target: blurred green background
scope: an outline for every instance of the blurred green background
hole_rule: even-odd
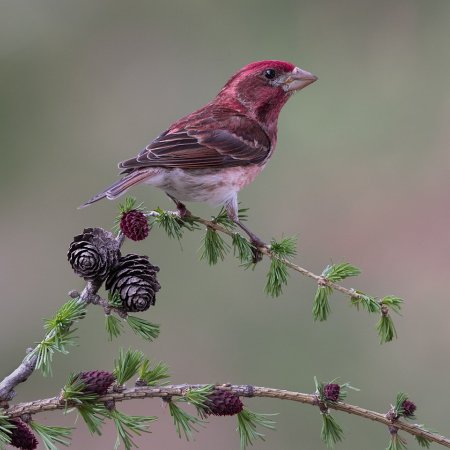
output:
[[[336,377],[362,389],[348,398],[349,402],[385,412],[399,390],[406,391],[418,405],[418,421],[449,435],[449,298],[446,284],[450,269],[450,151],[450,4],[449,0],[245,1],[117,1],[1,0],[0,5],[0,56],[1,60],[0,145],[2,154],[0,244],[2,376],[17,366],[27,347],[42,336],[42,318],[50,316],[66,299],[67,291],[83,287],[66,262],[66,251],[73,236],[88,226],[111,227],[118,203],[105,201],[80,211],[76,207],[116,179],[116,162],[133,156],[171,122],[210,101],[231,74],[249,62],[262,59],[286,59],[319,76],[319,81],[294,97],[280,114],[278,150],[263,174],[239,196],[250,209],[250,227],[264,238],[299,235],[298,263],[318,273],[330,262],[348,261],[363,269],[363,275],[345,284],[375,295],[395,294],[406,299],[403,316],[397,319],[398,340],[380,347],[374,328],[376,319],[349,308],[348,298],[334,295],[330,320],[314,324],[310,313],[315,284],[293,272],[284,296],[274,301],[263,293],[268,262],[261,263],[254,272],[241,270],[233,256],[212,269],[198,259],[201,232],[186,236],[181,246],[156,230],[141,244],[127,242],[124,251],[146,253],[160,268],[161,290],[156,304],[144,317],[163,325],[157,343],[146,345],[129,333],[111,344],[104,336],[102,311],[94,307],[79,327],[80,343],[68,356],[57,355],[52,380],[37,374],[18,389],[17,401],[55,395],[71,370],[110,369],[119,345],[141,347],[150,357],[168,362],[175,382],[222,382],[245,383],[312,392],[314,375],[325,381]],[[177,438],[167,411],[158,400],[124,404],[126,412],[160,415],[150,434],[137,440],[141,448],[236,450],[239,446],[234,420],[216,418],[189,443]],[[258,412],[279,412],[277,429],[254,449],[322,449],[319,411],[308,406],[255,399],[245,403]],[[389,436],[385,428],[341,413],[335,416],[347,432],[340,449],[384,449]],[[116,436],[109,425],[101,438],[92,438],[80,422],[71,448],[111,449]],[[131,192],[149,207],[173,207],[160,191],[142,187]],[[49,424],[73,424],[74,416],[40,415],[37,419]],[[216,212],[206,205],[190,204],[192,211],[207,217]],[[408,438],[411,449],[419,448],[412,438]]]

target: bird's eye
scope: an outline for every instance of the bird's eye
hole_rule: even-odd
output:
[[[276,75],[276,71],[273,69],[268,69],[264,71],[264,77],[270,80],[274,79]]]

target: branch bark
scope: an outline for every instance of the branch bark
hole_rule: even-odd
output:
[[[420,425],[399,420],[392,421],[383,414],[344,402],[327,402],[328,408],[354,415],[383,424],[388,427],[393,426],[411,435],[422,437],[450,449],[450,439],[438,434],[423,429]],[[119,393],[113,392],[100,397],[99,401],[106,402],[110,401],[119,402],[136,399],[182,397],[190,390],[206,387],[206,384],[181,384],[161,387],[138,387],[128,388]],[[235,385],[225,384],[215,386],[216,389],[232,392],[241,397],[264,397],[297,402],[319,407],[316,395],[273,388],[248,385]],[[25,414],[32,414],[63,409],[67,407],[66,402],[59,397],[50,398],[17,404],[6,410],[5,414],[11,417],[19,417]]]
[[[2,380],[0,384],[0,399],[3,401],[8,401],[12,399],[16,394],[14,388],[19,384],[26,381],[31,375],[34,371],[36,364],[37,359],[37,355],[33,355],[33,356],[29,358],[25,358],[19,366],[9,375]]]

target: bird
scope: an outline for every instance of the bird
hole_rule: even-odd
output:
[[[277,60],[265,60],[250,63],[232,75],[214,99],[206,105],[176,121],[134,157],[119,163],[121,178],[79,207],[83,208],[104,198],[112,200],[120,196],[133,186],[143,183],[162,189],[174,202],[181,217],[191,214],[183,202],[206,202],[214,206],[223,206],[229,218],[247,234],[254,249],[265,245],[261,239],[244,225],[238,216],[238,192],[253,181],[264,168],[274,153],[277,141],[277,128],[279,113],[289,98],[294,94],[317,80],[315,75],[288,62]]]

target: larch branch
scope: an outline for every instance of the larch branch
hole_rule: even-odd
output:
[[[384,414],[344,402],[327,402],[328,408],[354,415],[380,423],[386,426],[393,426],[411,435],[424,438],[450,449],[450,439],[438,434],[426,430],[418,424],[398,420],[392,421]],[[111,401],[119,402],[137,399],[183,397],[189,390],[203,388],[209,385],[203,384],[181,384],[159,387],[139,387],[127,388],[120,392],[113,392],[100,397],[98,401],[105,402]],[[238,385],[225,384],[213,386],[217,389],[231,392],[242,397],[264,397],[297,402],[314,406],[318,406],[318,400],[316,394],[310,394],[273,388],[248,385]],[[67,403],[59,396],[50,398],[17,404],[6,410],[5,414],[11,417],[19,417],[25,414],[32,414],[63,409],[67,408]]]

